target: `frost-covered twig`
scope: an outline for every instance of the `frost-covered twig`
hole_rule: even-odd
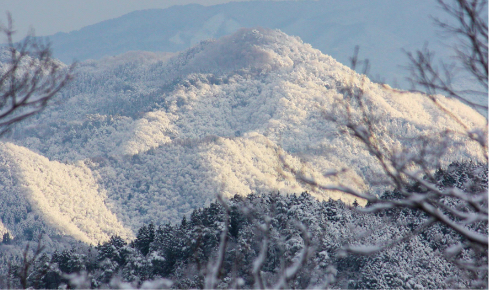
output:
[[[374,113],[375,104],[371,103],[369,97],[366,93],[364,78],[353,72],[351,82],[341,88],[342,97],[337,98],[331,113],[324,113],[325,119],[336,123],[340,131],[348,133],[359,141],[375,160],[382,170],[381,178],[370,182],[386,185],[397,193],[398,197],[394,199],[380,198],[369,192],[359,192],[343,184],[323,184],[290,167],[282,157],[282,163],[299,181],[314,188],[338,191],[362,198],[369,202],[369,206],[360,210],[364,212],[377,212],[397,208],[410,208],[419,210],[428,216],[426,223],[401,238],[380,246],[368,246],[364,245],[345,247],[346,251],[365,254],[372,254],[391,247],[412,237],[427,229],[437,222],[458,233],[463,239],[462,247],[465,252],[472,252],[473,261],[461,256],[453,262],[466,270],[487,275],[487,268],[476,266],[487,260],[488,240],[487,232],[488,214],[487,206],[488,196],[487,187],[470,192],[465,192],[457,188],[438,184],[434,172],[441,167],[441,161],[453,150],[457,150],[457,145],[463,144],[460,139],[478,143],[487,163],[487,128],[472,128],[435,97],[437,90],[441,90],[475,108],[487,110],[487,106],[478,104],[465,100],[451,85],[449,75],[447,80],[442,78],[432,63],[432,54],[427,50],[415,56],[410,55],[417,82],[427,88],[427,97],[442,114],[460,126],[460,131],[451,128],[438,132],[436,136],[422,135],[410,137],[415,144],[390,144],[384,140],[387,135],[392,137],[392,133],[379,124],[379,116]],[[468,72],[480,80],[487,94],[487,21],[480,23],[482,11],[487,11],[487,0],[457,0],[448,5],[446,0],[439,0],[443,8],[457,18],[462,28],[455,32],[471,39],[469,43],[473,44],[473,55],[465,55],[472,66],[466,66]],[[476,25],[474,32],[480,36],[469,35],[468,22]],[[351,63],[353,68],[358,64],[357,49]],[[404,93],[400,91],[385,89],[394,95]],[[480,37],[486,40],[482,45],[476,38]]]
[[[288,284],[287,284],[290,280],[294,278],[301,268],[306,262],[308,258],[310,250],[311,245],[310,244],[310,234],[302,223],[297,222],[297,227],[301,230],[302,234],[302,238],[304,242],[304,245],[301,251],[297,260],[291,265],[284,270],[279,277],[277,283],[273,287],[273,289],[283,289],[287,288]]]
[[[270,223],[271,219],[269,217],[265,217],[265,225],[259,225],[259,229],[263,232],[264,237],[260,251],[259,256],[254,260],[253,265],[252,273],[255,280],[255,288],[262,289],[266,289],[261,275],[261,270],[265,262],[267,255],[269,239],[269,233]]]
[[[215,261],[210,261],[207,268],[207,273],[205,277],[205,289],[214,289],[217,283],[219,274],[222,268],[226,249],[227,245],[229,228],[230,208],[229,206],[221,194],[217,194],[217,198],[221,205],[223,206],[225,215],[224,218],[224,227],[222,232],[221,232],[218,252]]]
[[[407,241],[418,234],[422,232],[431,226],[436,222],[437,219],[431,218],[416,229],[399,239],[395,240],[383,245],[351,245],[343,247],[342,251],[347,252],[364,255],[369,255],[374,254],[393,247],[398,244]]]
[[[29,258],[29,252],[30,244],[28,243],[25,248],[23,252],[22,261],[19,271],[17,274],[19,278],[20,282],[21,285],[23,289],[27,289],[28,287],[28,282],[29,278],[32,273],[30,270],[37,259],[44,249],[45,248],[44,244],[43,246],[41,240],[43,235],[39,235],[37,246],[35,251],[33,252],[32,257]]]
[[[0,56],[3,50],[8,51],[9,57],[6,62],[0,64],[0,136],[6,132],[10,126],[44,109],[50,99],[55,95],[73,79],[74,64],[66,68],[59,62],[52,58],[50,46],[38,40],[32,35],[25,38],[25,40],[18,44],[14,44],[13,40],[13,36],[15,32],[11,15],[7,12],[8,22],[7,28],[0,24],[0,31],[6,35],[7,39],[7,45],[5,49],[0,50]]]
[[[441,64],[442,68],[442,72],[433,64],[434,57],[434,53],[428,50],[426,46],[421,50],[413,54],[407,53],[410,59],[411,81],[413,85],[420,85],[427,90],[428,93],[434,95],[438,90],[447,95],[458,99],[468,104],[472,107],[487,110],[487,104],[481,104],[472,102],[463,96],[460,91],[455,90],[452,85],[453,79],[452,71],[458,68],[455,65],[463,68],[467,73],[478,81],[481,86],[482,94],[487,96],[488,82],[488,52],[487,13],[487,0],[458,0],[454,1],[438,0],[440,7],[453,19],[450,21],[435,19],[436,24],[444,31],[457,39],[457,45],[453,47],[457,56],[456,64],[454,65]]]

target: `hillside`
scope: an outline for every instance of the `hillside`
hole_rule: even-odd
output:
[[[433,146],[447,146],[438,136],[446,129],[461,130],[461,126],[441,112],[422,95],[407,92],[397,93],[387,87],[374,83],[299,39],[276,30],[257,28],[244,29],[218,40],[204,41],[179,54],[133,53],[80,63],[76,80],[42,113],[17,126],[3,146],[0,155],[5,161],[0,167],[6,173],[13,166],[11,183],[4,176],[2,183],[6,190],[0,204],[2,213],[11,211],[5,198],[14,196],[25,200],[20,221],[2,219],[3,226],[16,235],[23,235],[23,223],[29,223],[29,210],[48,227],[91,243],[106,241],[111,234],[127,236],[142,225],[152,221],[158,224],[176,221],[196,208],[210,204],[218,192],[228,196],[273,192],[298,193],[306,190],[318,200],[340,199],[349,204],[355,201],[353,197],[335,192],[325,192],[299,184],[280,160],[281,155],[291,167],[300,169],[324,183],[344,182],[361,190],[370,190],[380,194],[385,188],[372,182],[381,169],[370,154],[351,136],[339,132],[335,124],[325,119],[324,114],[331,114],[335,102],[346,86],[362,87],[381,126],[392,134],[383,137],[387,146],[406,146],[414,150],[419,148],[415,137],[421,135],[431,136]],[[441,103],[456,114],[469,127],[485,127],[485,118],[460,102],[442,98]],[[442,164],[463,159],[480,160],[476,145],[456,136],[452,151],[441,157]],[[345,167],[351,169],[338,180],[323,177],[324,172]],[[53,209],[51,200],[65,200],[68,205]],[[84,208],[75,208],[68,204],[78,199]]]

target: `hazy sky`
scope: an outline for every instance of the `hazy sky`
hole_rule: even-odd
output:
[[[166,8],[175,5],[182,5],[192,3],[197,3],[203,5],[211,5],[240,0],[0,0],[0,22],[6,24],[7,21],[6,12],[10,11],[14,20],[14,24],[18,32],[16,36],[16,40],[23,38],[27,33],[30,27],[35,28],[35,34],[39,36],[50,35],[60,31],[65,32],[76,30],[88,25],[97,23],[101,21],[118,17],[133,11],[138,10],[157,8]],[[4,41],[4,39],[0,39],[0,43]]]

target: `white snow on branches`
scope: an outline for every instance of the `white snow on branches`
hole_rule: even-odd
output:
[[[340,198],[349,203],[353,203],[354,196],[309,187],[299,183],[291,172],[291,167],[308,179],[323,184],[336,184],[340,181],[357,190],[379,192],[385,188],[368,182],[383,171],[367,150],[350,135],[340,131],[326,116],[331,117],[335,100],[343,97],[342,90],[348,87],[361,87],[380,126],[390,133],[383,136],[386,146],[410,145],[414,157],[418,148],[416,136],[430,136],[434,149],[445,144],[440,135],[446,128],[456,132],[463,131],[461,125],[445,115],[423,95],[395,90],[372,82],[298,39],[278,31],[258,28],[240,30],[234,34],[217,40],[204,41],[168,60],[162,56],[147,54],[139,57],[134,53],[127,55],[127,62],[122,58],[85,62],[80,65],[77,79],[58,97],[61,105],[48,107],[43,113],[19,125],[9,141],[17,145],[6,145],[10,156],[20,156],[8,161],[21,169],[17,174],[25,180],[23,186],[30,191],[37,210],[54,223],[67,223],[63,228],[77,228],[68,234],[94,241],[106,240],[109,227],[118,233],[126,233],[125,228],[137,229],[141,224],[152,220],[175,221],[195,208],[209,203],[218,192],[228,196],[274,191],[297,193],[306,190],[319,199]],[[440,158],[443,164],[462,159],[481,160],[476,142],[455,134],[451,149]],[[458,116],[467,127],[476,129],[485,126],[485,118],[465,104],[439,96],[438,101]],[[324,175],[329,169],[350,168],[338,175]],[[84,204],[83,209],[72,206],[76,196]]]

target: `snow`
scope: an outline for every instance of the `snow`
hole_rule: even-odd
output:
[[[358,254],[364,254],[366,255],[374,253],[380,251],[381,249],[380,247],[371,245],[350,245],[352,246],[348,246],[348,250]]]
[[[8,232],[8,230],[2,222],[0,220],[0,236],[2,236]]]
[[[418,148],[416,136],[431,136],[433,147],[446,145],[437,136],[446,129],[462,132],[463,128],[455,121],[444,115],[424,95],[395,90],[372,82],[297,38],[275,30],[257,28],[240,30],[234,34],[214,41],[205,41],[169,59],[160,55],[132,53],[126,56],[80,63],[77,80],[58,97],[58,105],[49,107],[41,114],[19,125],[14,131],[8,143],[3,143],[0,155],[17,168],[15,178],[24,181],[14,187],[28,197],[26,204],[35,204],[35,209],[52,227],[90,243],[106,240],[111,233],[128,236],[144,223],[152,221],[158,224],[175,221],[195,208],[210,203],[218,192],[227,197],[265,192],[298,193],[306,190],[319,199],[341,199],[351,204],[356,198],[333,190],[322,190],[302,184],[285,167],[283,161],[306,177],[335,189],[340,182],[361,193],[367,190],[378,193],[386,188],[370,182],[382,169],[366,149],[350,135],[341,133],[335,125],[323,117],[335,113],[334,104],[347,84],[362,87],[380,126],[390,133],[380,136],[386,145],[395,148],[406,146],[414,157]],[[482,160],[483,154],[476,143],[456,134],[455,143],[440,161],[444,164],[461,159]],[[483,128],[486,119],[465,104],[439,96],[440,102],[458,116],[470,129]],[[342,168],[350,168],[337,176],[323,173]],[[1,170],[7,172],[6,165],[0,165]],[[8,228],[15,226],[3,223]]]
[[[25,198],[35,210],[41,214],[44,221],[58,230],[59,234],[70,235],[81,241],[91,244],[107,241],[111,235],[118,235],[127,239],[133,236],[131,231],[124,227],[104,204],[104,191],[100,189],[90,171],[84,164],[72,165],[62,164],[56,161],[50,161],[46,158],[24,148],[8,143],[0,144],[0,151],[4,158],[9,158],[5,161],[12,167],[17,180],[14,182],[12,191],[22,192]],[[9,230],[16,234],[21,230],[20,225],[8,224]],[[10,211],[7,203],[1,211]]]
[[[455,256],[461,252],[464,248],[463,244],[458,244],[460,243],[456,244],[455,244],[446,249],[445,252],[448,257],[451,258]]]

